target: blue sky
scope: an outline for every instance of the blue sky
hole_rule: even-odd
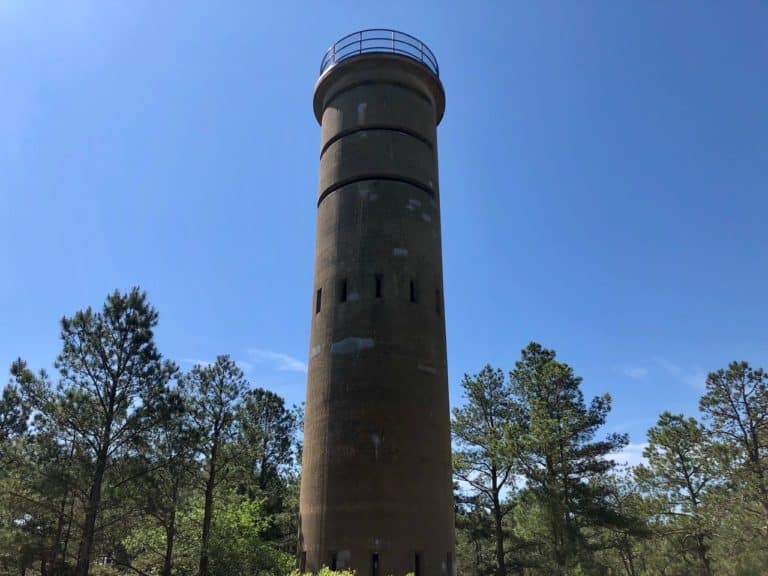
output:
[[[393,27],[419,36],[436,52],[447,96],[446,114],[439,131],[447,330],[452,404],[461,403],[460,378],[489,362],[508,370],[530,339],[555,349],[583,377],[586,396],[609,391],[615,400],[608,428],[629,432],[637,445],[663,409],[694,414],[706,372],[740,358],[768,368],[766,286],[768,279],[768,5],[756,2],[588,3],[392,2],[34,2],[3,0],[0,13],[0,366],[21,355],[36,367],[50,367],[59,347],[58,319],[88,305],[100,306],[109,291],[140,285],[161,313],[157,336],[162,352],[183,366],[227,352],[241,362],[253,384],[275,389],[291,402],[303,401],[311,303],[319,133],[310,104],[322,52],[338,37],[364,27]]]

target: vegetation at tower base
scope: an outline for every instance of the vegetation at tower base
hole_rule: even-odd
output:
[[[180,374],[174,364],[162,358],[155,345],[153,331],[159,317],[140,290],[110,294],[100,312],[87,309],[62,320],[62,350],[55,363],[60,376],[55,381],[44,372],[34,373],[22,359],[11,365],[11,379],[0,395],[0,574],[70,575],[75,574],[198,574],[202,552],[207,549],[208,574],[289,574],[295,565],[295,513],[297,506],[297,421],[301,415],[269,391],[248,387],[237,366],[227,357],[220,357],[212,366],[197,366],[188,374]],[[206,508],[208,512],[207,547],[202,547]]]
[[[454,412],[454,439],[457,450],[457,573],[474,576],[503,574],[552,575],[763,575],[768,564],[768,525],[763,504],[768,416],[765,373],[742,362],[710,374],[701,404],[703,422],[678,414],[663,413],[649,432],[644,454],[647,463],[636,467],[616,466],[610,456],[624,446],[629,438],[602,432],[610,409],[610,397],[598,396],[586,405],[579,389],[581,381],[569,366],[556,360],[554,352],[534,343],[525,348],[505,384],[499,370],[486,366],[479,374],[463,378],[466,406]],[[513,482],[502,494],[503,526],[501,533],[504,563],[498,561],[499,540],[493,499],[481,473],[472,474],[466,462],[489,477],[494,469],[510,468]],[[488,400],[497,396],[500,388],[510,391],[503,402],[489,410]],[[475,441],[472,459],[463,461],[468,433]],[[508,417],[490,427],[482,415],[503,413]],[[501,426],[506,434],[489,433]]]
[[[609,502],[610,489],[601,479],[616,466],[609,456],[629,443],[626,435],[608,434],[600,440],[595,439],[598,430],[604,425],[611,406],[609,394],[593,398],[589,406],[585,404],[580,388],[581,379],[575,376],[571,367],[556,360],[554,352],[532,342],[525,350],[510,375],[513,397],[519,408],[520,416],[509,428],[510,456],[520,468],[527,481],[526,503],[542,520],[536,529],[546,551],[539,560],[554,574],[563,574],[574,566],[591,566],[592,560],[585,545],[588,532],[597,528],[629,530],[633,520],[623,515]]]
[[[247,386],[243,373],[228,356],[219,356],[211,366],[195,366],[190,373],[183,378],[180,384],[194,400],[191,412],[192,420],[204,439],[200,446],[200,454],[207,464],[203,475],[204,507],[198,576],[207,576],[209,572],[209,551],[215,490],[220,484],[225,483],[239,456],[237,448],[241,448],[233,441],[236,437],[236,412],[238,403]]]
[[[124,479],[135,474],[145,435],[157,422],[153,405],[177,369],[171,362],[163,361],[154,344],[152,331],[157,322],[157,313],[137,289],[125,295],[115,292],[109,296],[101,312],[94,312],[89,308],[61,321],[62,350],[55,363],[61,377],[55,390],[49,385],[45,373],[35,379],[21,360],[14,364],[11,372],[24,385],[37,416],[35,426],[50,437],[49,442],[68,445],[72,458],[79,462],[84,481],[82,503],[84,510],[80,533],[75,574],[81,576],[88,575],[98,525],[108,521],[110,499],[122,492]],[[108,473],[116,478],[113,485],[103,483]],[[57,521],[57,532],[64,526],[61,516]],[[52,563],[59,561],[54,549]],[[61,508],[67,507],[62,495]]]
[[[576,568],[589,570],[593,562],[586,545],[589,532],[596,530],[633,530],[641,522],[621,511],[610,499],[613,490],[602,479],[615,465],[607,456],[623,447],[628,439],[619,435],[609,435],[600,441],[593,440],[611,408],[608,395],[596,398],[586,407],[579,388],[580,380],[567,364],[556,361],[554,352],[534,343],[525,348],[510,375],[509,384],[504,384],[503,373],[488,366],[474,378],[465,377],[463,384],[467,398],[467,406],[453,415],[458,446],[465,443],[467,427],[475,432],[476,444],[483,443],[483,449],[474,451],[474,477],[462,477],[463,452],[459,452],[459,478],[477,495],[486,497],[495,526],[493,539],[496,550],[495,575],[507,574],[507,565],[514,571],[538,569],[548,574],[564,574]],[[504,483],[516,476],[520,481],[505,491],[506,501],[502,507],[499,502],[501,489],[492,489],[498,483],[494,478],[500,469]],[[506,541],[502,520],[510,511]],[[477,481],[484,476],[490,480],[484,483]],[[475,541],[476,559],[480,547]],[[475,413],[475,418],[467,419],[466,415]]]
[[[516,405],[513,400],[510,387],[505,381],[504,372],[487,365],[475,376],[465,375],[461,383],[467,400],[466,405],[453,409],[452,433],[456,447],[454,454],[454,476],[463,484],[469,486],[473,500],[467,500],[467,504],[474,506],[485,504],[491,510],[493,535],[496,545],[496,574],[500,576],[506,573],[506,565],[504,547],[504,518],[512,509],[509,500],[505,501],[504,493],[513,487],[513,464],[508,455],[507,427],[516,420]],[[478,557],[474,561],[479,564],[484,560]]]
[[[70,576],[84,569],[89,575],[198,576],[203,553],[207,551],[207,574],[218,576],[295,576],[301,411],[270,391],[251,387],[234,361],[224,355],[183,375],[156,350],[153,331],[159,317],[140,290],[110,294],[100,312],[87,309],[62,320],[62,350],[56,361],[57,378],[32,370],[22,359],[12,363],[10,380],[0,394],[0,576]],[[457,574],[480,575],[764,575],[768,564],[768,513],[766,506],[768,423],[768,379],[763,371],[740,362],[710,373],[701,399],[701,418],[664,412],[649,430],[642,465],[631,468],[613,465],[610,455],[627,442],[626,437],[604,433],[611,400],[602,395],[586,403],[573,370],[543,346],[530,344],[508,374],[488,366],[462,380],[467,402],[455,412]],[[350,575],[323,569],[321,575]],[[92,553],[84,558],[87,540]]]

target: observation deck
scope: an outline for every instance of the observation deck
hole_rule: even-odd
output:
[[[439,78],[439,67],[436,57],[426,44],[409,34],[390,29],[366,29],[344,36],[328,48],[321,62],[320,69],[321,76],[329,69],[340,62],[356,56],[367,54],[396,54],[419,62]]]

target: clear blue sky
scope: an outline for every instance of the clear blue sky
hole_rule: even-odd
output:
[[[768,5],[756,2],[588,3],[510,2],[36,2],[0,1],[0,366],[21,354],[36,367],[49,367],[58,350],[58,319],[90,304],[99,307],[108,291],[141,285],[161,314],[157,335],[162,352],[183,365],[227,352],[242,362],[254,384],[272,388],[293,402],[303,401],[311,303],[319,131],[311,110],[312,89],[324,49],[340,36],[363,27],[392,27],[420,36],[437,54],[447,95],[447,111],[439,130],[447,325],[452,403],[460,403],[459,379],[488,362],[508,370],[530,339],[553,348],[583,376],[586,395],[609,391],[615,400],[608,428],[626,430],[638,445],[662,409],[695,413],[705,373],[740,358],[768,368],[767,296],[768,276]]]

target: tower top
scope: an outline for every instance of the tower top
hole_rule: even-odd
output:
[[[325,53],[320,66],[320,75],[315,85],[313,106],[316,118],[321,124],[323,112],[330,101],[345,90],[374,81],[392,85],[408,86],[433,105],[435,113],[435,123],[439,124],[443,116],[445,107],[445,94],[439,75],[439,67],[434,53],[422,42],[409,34],[387,29],[366,29],[345,36],[332,45]]]
[[[406,57],[419,62],[430,70],[435,76],[439,77],[439,68],[437,60],[433,52],[421,41],[409,34],[390,29],[365,29],[350,34],[343,37],[329,47],[321,61],[320,70],[321,77],[330,68],[343,60],[364,54],[394,54]]]

